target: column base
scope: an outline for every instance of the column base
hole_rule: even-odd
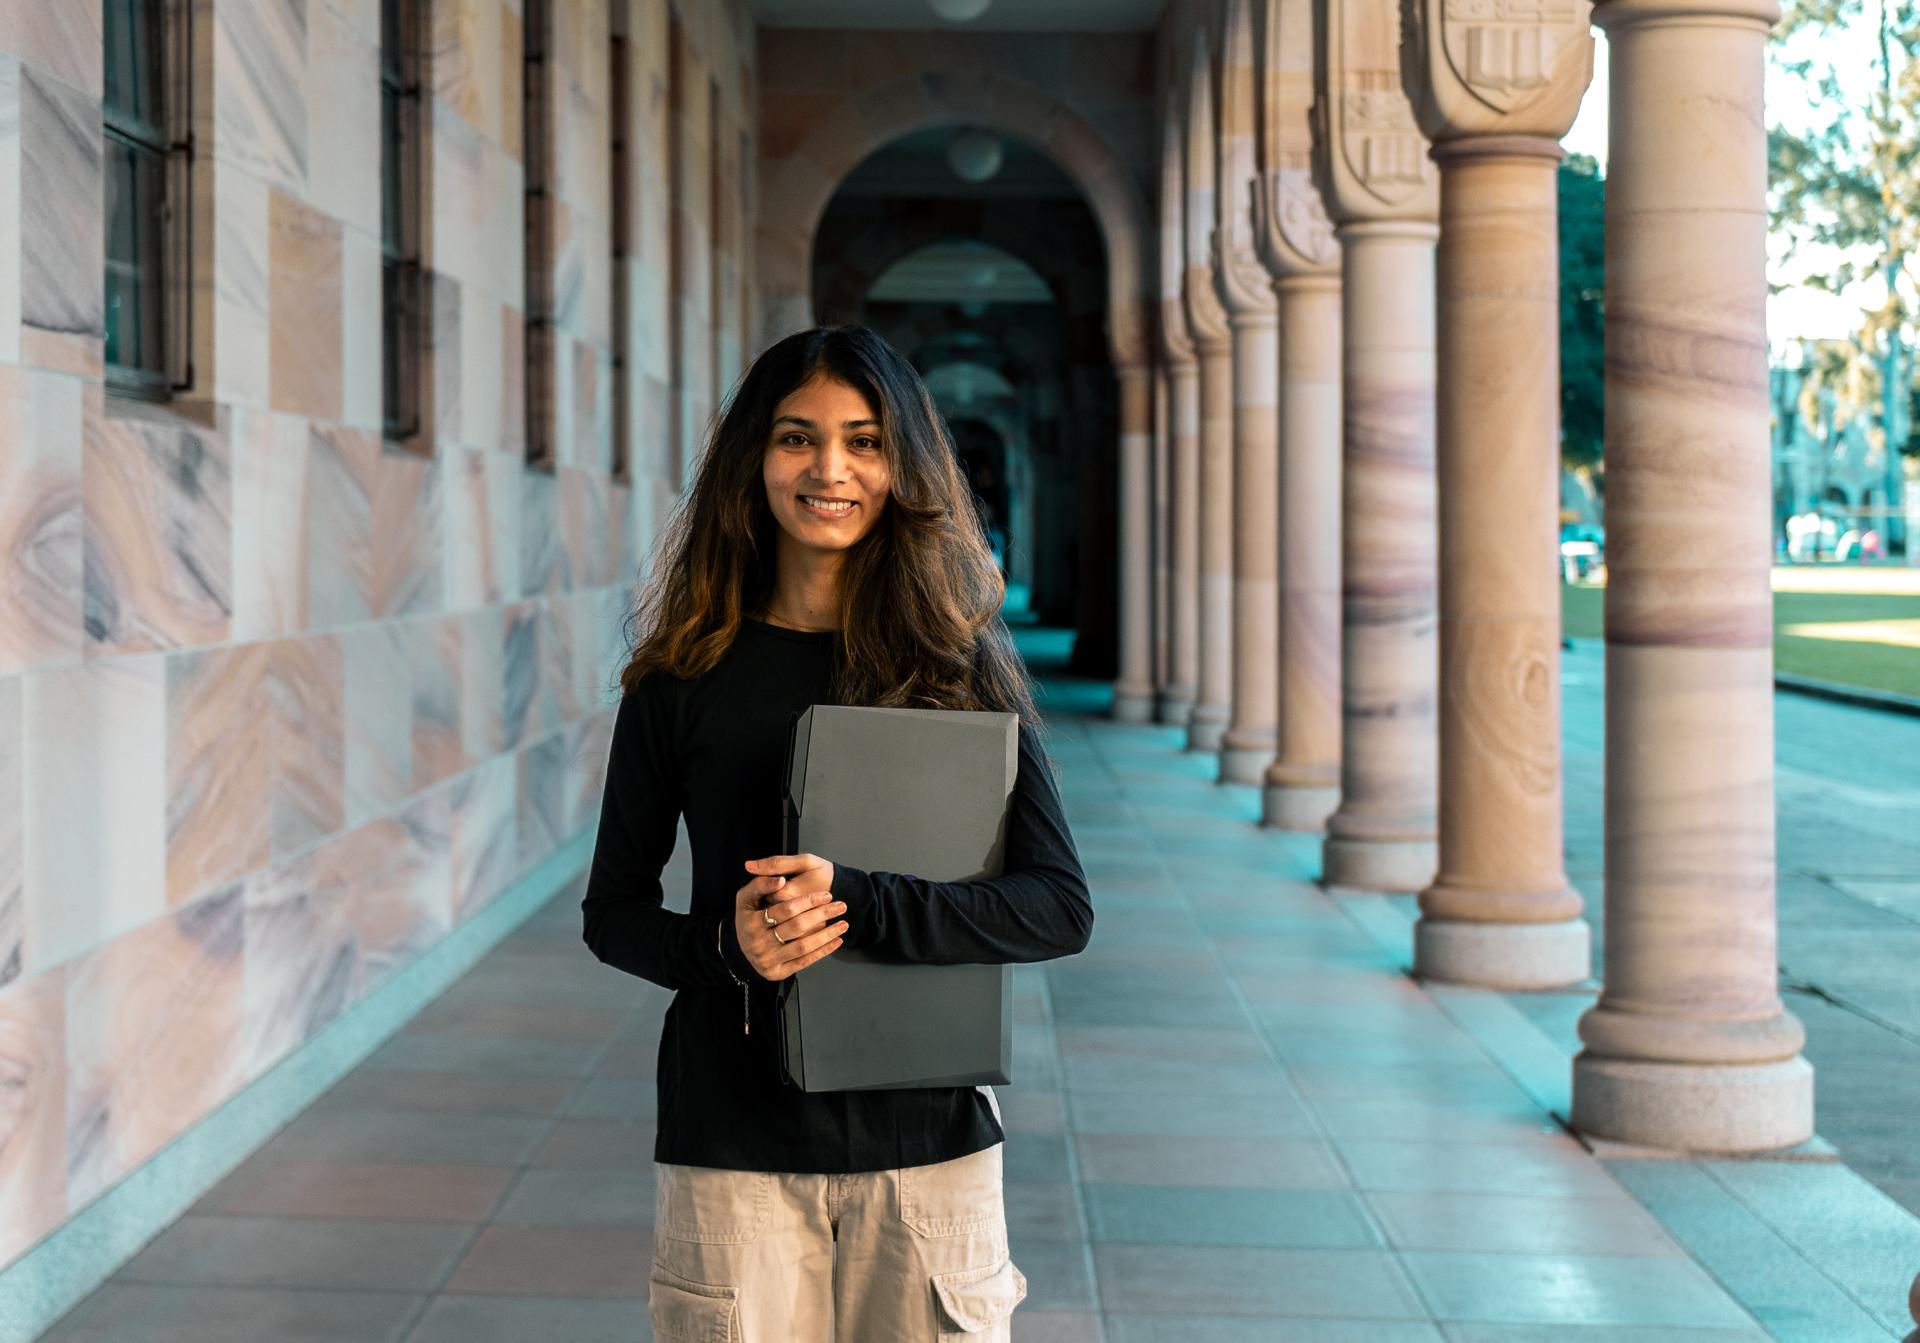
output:
[[[1153,722],[1154,702],[1151,692],[1126,690],[1116,687],[1113,700],[1112,717],[1114,721],[1131,724],[1146,724]]]
[[[1801,1055],[1770,1063],[1726,1065],[1637,1061],[1600,1057],[1583,1050],[1573,1058],[1572,1121],[1574,1128],[1598,1137],[1646,1146],[1704,1153],[1756,1152],[1790,1147],[1814,1135],[1813,1068]]]
[[[1438,838],[1407,840],[1377,840],[1329,835],[1322,847],[1322,886],[1362,893],[1417,893],[1431,883],[1438,865]]]
[[[1194,707],[1192,692],[1175,690],[1157,695],[1155,703],[1155,721],[1163,725],[1174,726],[1186,726],[1190,721]]]
[[[1559,987],[1582,982],[1591,975],[1591,928],[1583,918],[1544,923],[1525,923],[1438,919],[1422,916],[1414,925],[1414,973],[1418,978],[1504,990],[1526,990]]]
[[[1304,832],[1323,832],[1328,819],[1338,807],[1340,792],[1337,787],[1317,787],[1269,784],[1263,789],[1261,826],[1268,828]]]
[[[1187,750],[1197,752],[1216,752],[1220,750],[1227,725],[1227,719],[1224,707],[1214,708],[1197,703],[1188,722],[1188,737]]]
[[[1239,746],[1226,744],[1224,738],[1220,753],[1220,766],[1219,783],[1260,784],[1264,779],[1266,768],[1273,760],[1275,748],[1271,743],[1264,746]]]

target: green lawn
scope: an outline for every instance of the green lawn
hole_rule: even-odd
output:
[[[1835,574],[1828,591],[1776,590],[1774,595],[1775,667],[1777,671],[1867,688],[1920,696],[1920,591],[1846,591],[1846,577]],[[1601,639],[1604,587],[1563,587],[1563,628],[1574,639]],[[1790,571],[1789,578],[1775,580],[1777,585],[1805,581]]]

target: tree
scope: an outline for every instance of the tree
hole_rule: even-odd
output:
[[[1769,222],[1785,247],[1785,257],[1807,267],[1802,283],[1837,294],[1855,281],[1877,276],[1886,289],[1883,300],[1865,312],[1848,354],[1849,369],[1821,369],[1818,384],[1855,387],[1862,406],[1879,409],[1875,438],[1886,458],[1886,492],[1897,505],[1904,476],[1901,453],[1912,450],[1909,415],[1914,381],[1913,351],[1920,310],[1920,20],[1920,0],[1787,0],[1773,49],[1775,65],[1804,90],[1817,117],[1807,131],[1770,126]],[[1849,89],[1832,63],[1793,53],[1807,45],[1794,37],[1856,31],[1870,22],[1874,36],[1871,86]],[[1896,516],[1886,534],[1897,543],[1901,526]]]
[[[1561,462],[1570,468],[1594,470],[1601,466],[1603,435],[1602,298],[1604,263],[1604,184],[1597,161],[1589,155],[1571,153],[1558,168],[1558,185],[1561,418]]]

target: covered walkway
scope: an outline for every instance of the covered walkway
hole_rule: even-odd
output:
[[[1185,752],[1180,728],[1120,725],[1103,716],[1107,687],[1056,679],[1047,685],[1053,753],[1099,908],[1093,943],[1080,957],[1018,969],[1017,1085],[998,1089],[1008,1128],[1007,1201],[1012,1252],[1031,1283],[1014,1338],[1079,1343],[1250,1343],[1277,1340],[1616,1340],[1897,1339],[1920,1223],[1842,1163],[1601,1159],[1564,1130],[1567,1024],[1591,996],[1422,987],[1407,975],[1412,897],[1330,897],[1317,887],[1317,838],[1257,829],[1257,789],[1214,784],[1212,757]],[[648,1338],[644,1299],[652,1219],[653,1053],[667,993],[594,964],[579,946],[577,888],[570,886],[45,1335],[50,1343],[237,1343],[259,1339],[474,1343],[544,1337],[611,1343]],[[1568,665],[1569,768],[1598,709],[1577,650]],[[1786,947],[1810,886],[1790,879],[1781,886]],[[1898,1039],[1886,1034],[1852,1046],[1891,1068]],[[1580,847],[1599,830],[1573,817],[1570,865],[1584,885]],[[686,872],[677,860],[668,887],[683,904]],[[1825,1069],[1819,1015],[1808,1052]],[[1782,754],[1813,747],[1783,734]]]

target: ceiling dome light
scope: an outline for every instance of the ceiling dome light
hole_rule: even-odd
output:
[[[929,6],[939,18],[947,22],[962,23],[976,19],[989,8],[992,0],[928,0]]]
[[[1003,149],[999,139],[988,133],[974,128],[957,132],[948,142],[946,154],[949,165],[958,177],[972,183],[984,182],[996,175],[1003,163]]]

